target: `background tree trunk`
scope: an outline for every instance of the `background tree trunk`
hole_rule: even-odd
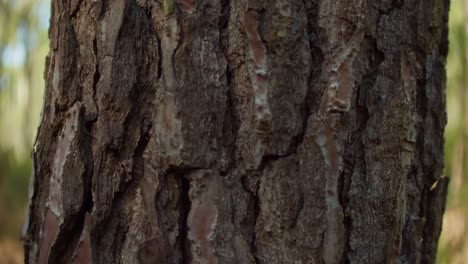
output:
[[[434,263],[445,202],[447,179],[443,177],[443,133],[446,122],[445,105],[445,58],[447,54],[447,20],[448,0],[352,0],[267,1],[243,0],[165,0],[63,1],[53,0],[50,35],[51,51],[47,61],[47,84],[45,105],[34,153],[35,164],[30,193],[30,209],[24,231],[27,263],[199,263]]]

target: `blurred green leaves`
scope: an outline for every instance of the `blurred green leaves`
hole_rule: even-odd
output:
[[[31,173],[31,162],[30,155],[37,127],[39,122],[43,98],[45,57],[48,52],[48,42],[47,33],[50,14],[50,0],[0,0],[0,246],[5,244],[1,241],[11,240],[18,244],[27,201],[27,193],[29,177]],[[5,250],[6,254],[21,256],[22,252],[12,252]],[[0,256],[0,262],[4,261],[5,256]],[[19,259],[19,257],[10,258],[6,255],[6,259]],[[15,249],[22,249],[18,245]]]
[[[27,197],[25,194],[25,186],[28,186],[29,175],[31,174],[31,162],[27,159],[17,159],[10,149],[9,151],[0,150],[0,168],[3,168],[0,172],[0,239],[9,238],[19,238],[18,230],[20,230],[25,209],[24,206],[27,202]]]
[[[18,1],[6,0],[0,0],[0,38],[0,149],[13,149],[18,158],[25,158],[29,153],[40,116],[44,83],[43,77],[45,57],[48,51],[47,34],[47,23],[43,22],[49,20],[49,13],[39,10],[50,9],[50,4],[48,0],[22,0]]]
[[[467,43],[468,29],[468,0],[452,0],[449,19],[449,52],[447,60],[447,100],[448,122],[445,134],[445,174],[450,177],[450,182],[448,202],[446,212],[444,216],[444,223],[440,241],[437,263],[452,263],[456,264],[468,263],[468,185],[467,181],[468,163],[468,94],[467,90],[468,80],[468,47]]]

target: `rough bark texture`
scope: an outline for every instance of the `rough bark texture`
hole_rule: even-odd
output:
[[[30,193],[31,201],[24,231],[26,263],[422,263],[434,263],[445,202],[447,179],[443,177],[443,133],[446,122],[445,105],[445,58],[447,54],[447,22],[448,0],[352,0],[275,0],[161,0],[65,1],[53,0],[50,33],[51,51],[47,61],[45,106],[34,152],[35,164]]]

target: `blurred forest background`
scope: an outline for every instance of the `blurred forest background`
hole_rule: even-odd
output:
[[[23,263],[22,244],[19,240],[27,202],[27,195],[32,164],[31,159],[31,151],[36,131],[39,123],[44,89],[44,74],[45,58],[48,52],[48,39],[47,34],[50,15],[50,0],[0,0],[0,263],[4,264]]]
[[[31,152],[37,127],[39,123],[44,89],[44,72],[45,58],[48,52],[48,40],[47,36],[50,14],[50,0],[0,0],[0,263],[4,264],[23,263],[22,248],[20,237],[27,201],[27,195],[31,170]],[[447,65],[447,92],[448,124],[446,130],[446,165],[445,174],[451,178],[448,202],[441,239],[439,244],[438,263],[468,263],[468,104],[468,0],[452,0],[450,15],[450,47]]]

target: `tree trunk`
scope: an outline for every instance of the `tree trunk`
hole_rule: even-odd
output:
[[[443,175],[443,133],[446,122],[445,105],[445,60],[447,53],[447,22],[448,0],[365,0],[275,0],[163,0],[65,1],[53,0],[50,33],[51,51],[47,60],[45,105],[34,151],[34,176],[31,182],[29,211],[24,230],[26,263],[427,263],[434,263],[445,203],[447,180]]]

